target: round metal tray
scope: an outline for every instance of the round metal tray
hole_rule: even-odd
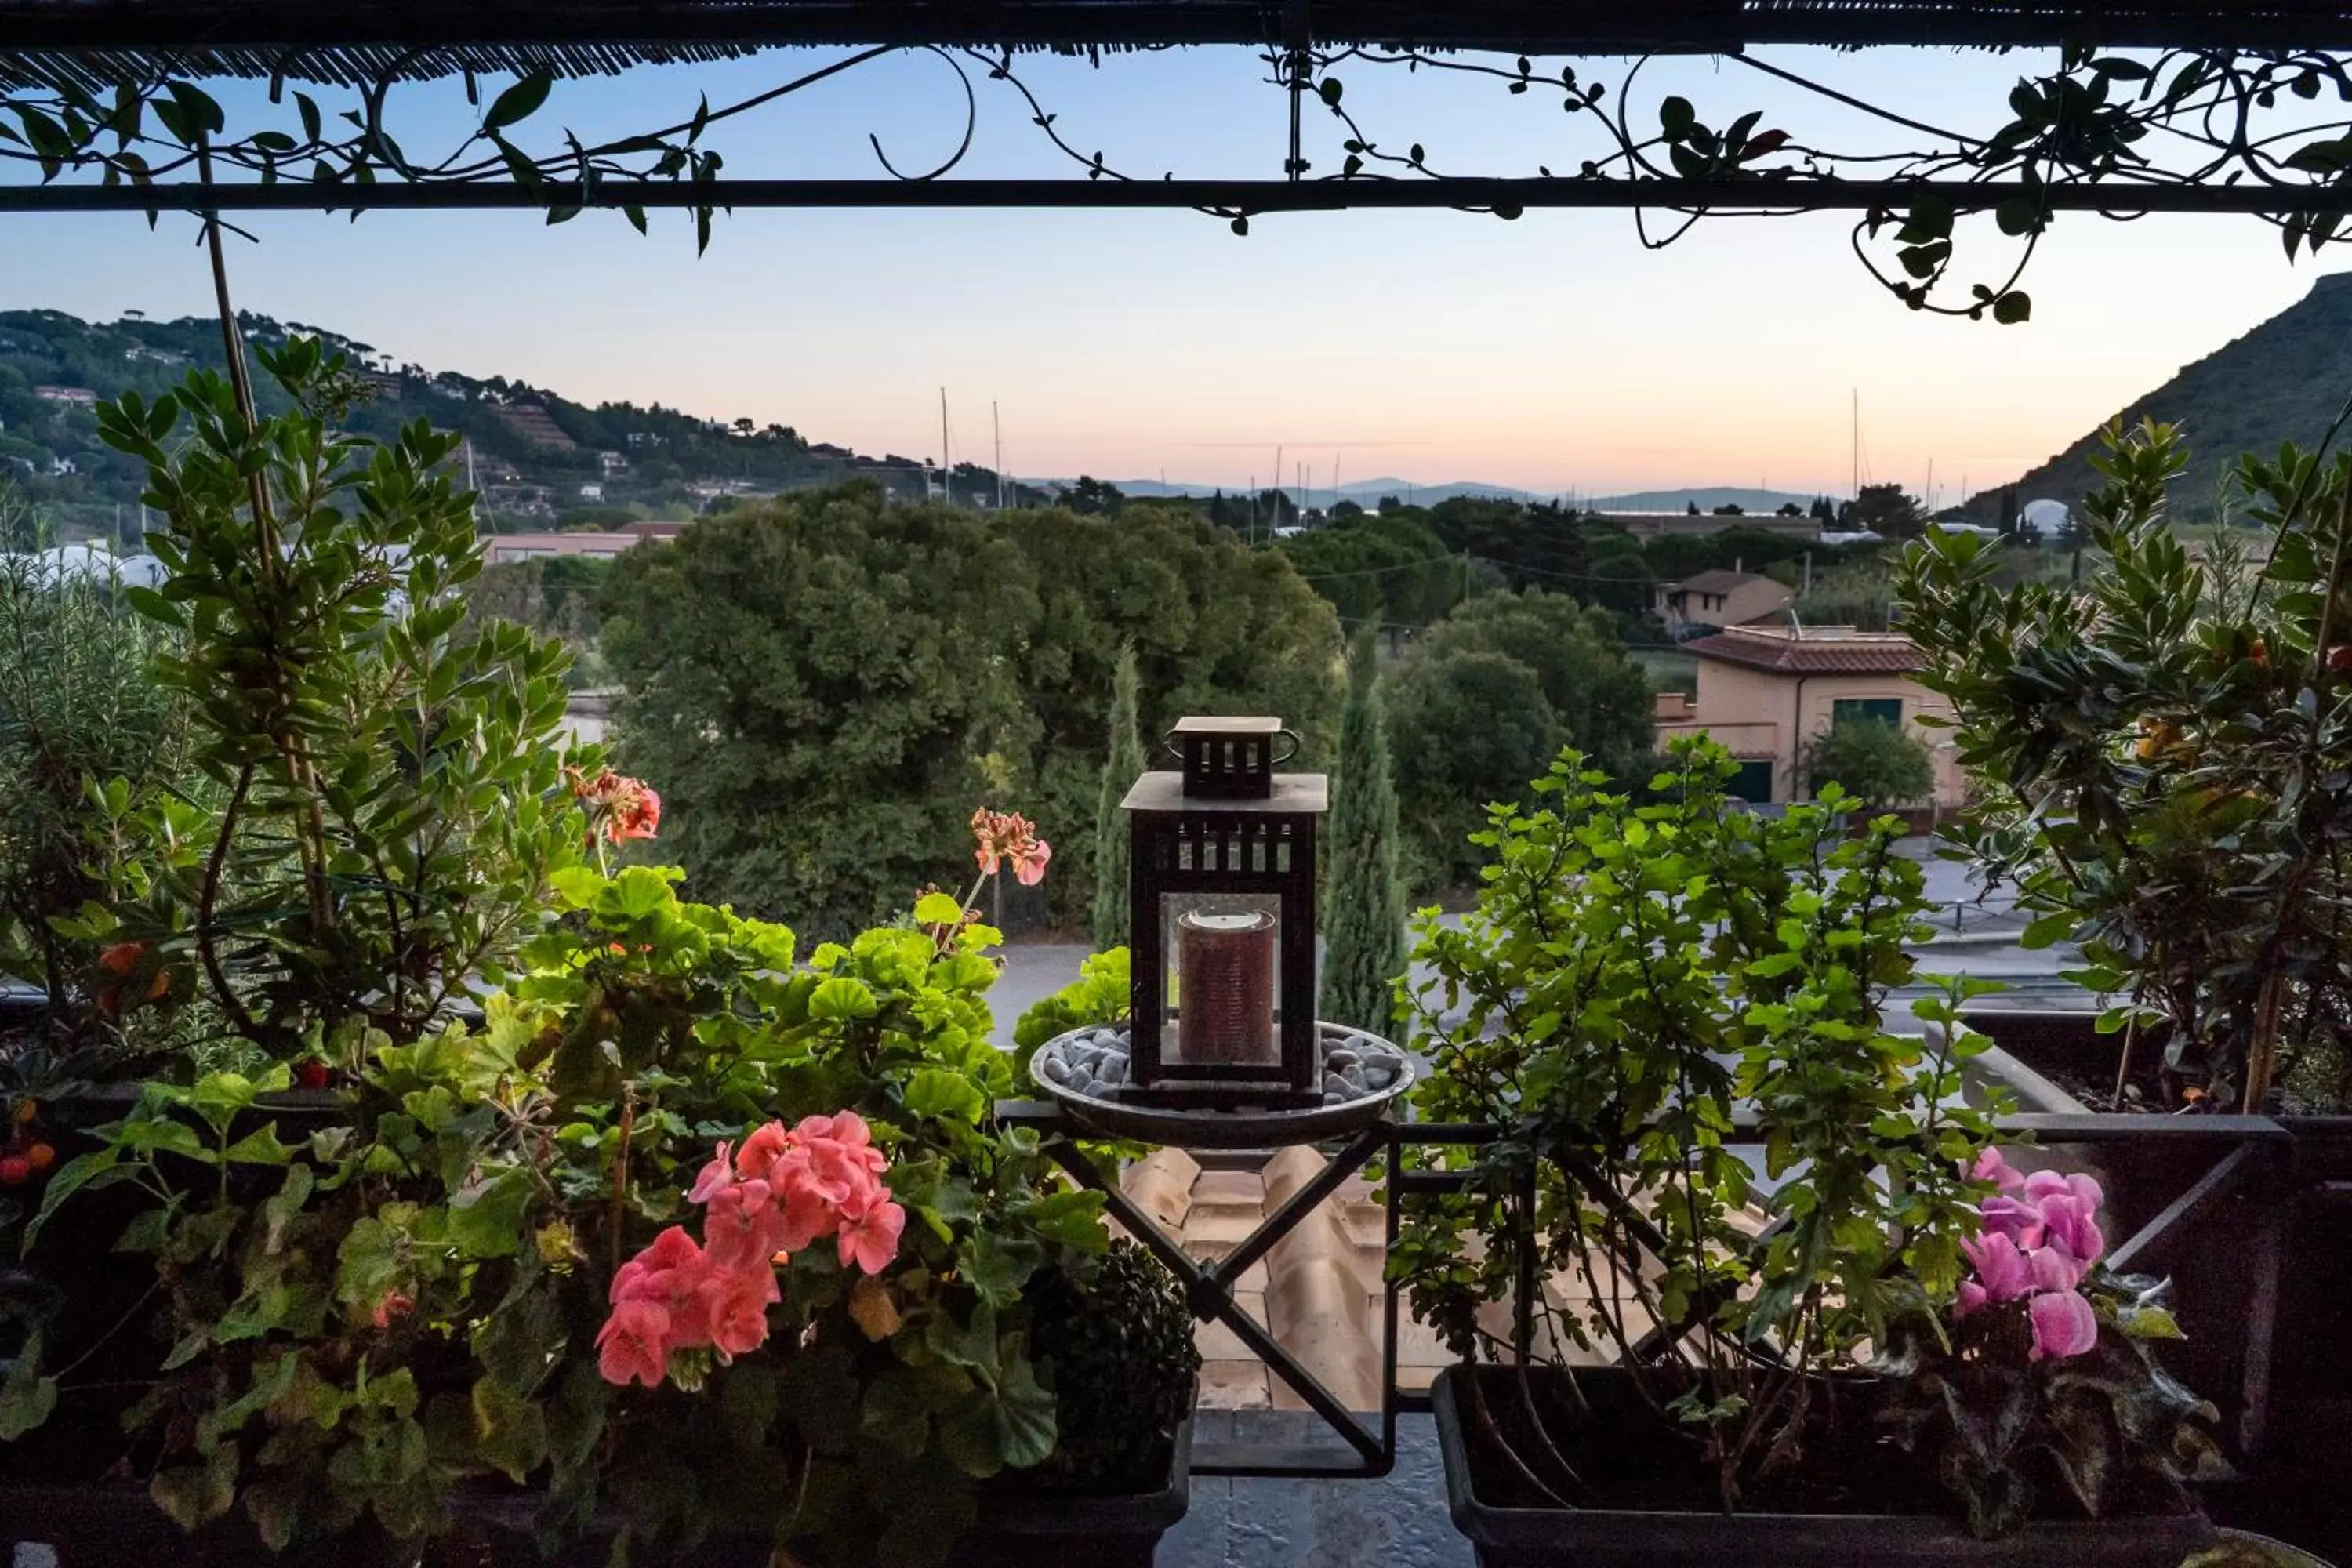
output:
[[[1423,1063],[1391,1042],[1349,1026],[1318,1021],[1318,1036],[1326,1047],[1352,1039],[1373,1043],[1397,1052],[1402,1068],[1396,1081],[1388,1088],[1339,1104],[1282,1110],[1228,1110],[1171,1108],[1078,1093],[1045,1077],[1038,1065],[1050,1056],[1057,1060],[1075,1041],[1097,1033],[1099,1026],[1074,1029],[1050,1039],[1038,1048],[1032,1073],[1040,1090],[1054,1100],[1075,1127],[1097,1136],[1179,1148],[1228,1150],[1275,1148],[1347,1137],[1381,1121],[1423,1074]]]

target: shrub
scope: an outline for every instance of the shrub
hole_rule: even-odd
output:
[[[1899,723],[1852,720],[1835,724],[1808,743],[1802,758],[1810,793],[1818,795],[1834,783],[1865,808],[1896,808],[1921,804],[1934,795],[1933,763],[1926,744]]]
[[[1056,1270],[1038,1276],[1030,1299],[1034,1341],[1046,1364],[1055,1396],[1057,1447],[1036,1478],[1044,1485],[1086,1493],[1140,1492],[1166,1484],[1171,1433],[1192,1413],[1200,1363],[1190,1307],[1174,1276],[1135,1242],[1121,1239],[1083,1276]]]

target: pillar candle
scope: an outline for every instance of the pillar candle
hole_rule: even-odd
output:
[[[1266,913],[1207,914],[1188,910],[1179,918],[1178,1058],[1187,1064],[1280,1065],[1275,1028],[1275,990],[1276,968],[1276,922]]]

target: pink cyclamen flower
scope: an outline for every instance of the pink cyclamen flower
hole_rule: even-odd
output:
[[[2023,1188],[2026,1179],[2008,1164],[2002,1152],[1996,1147],[1986,1147],[1967,1172],[1970,1180],[1995,1183],[2001,1193],[2015,1194]]]
[[[669,1327],[668,1311],[656,1301],[631,1300],[620,1302],[598,1336],[600,1373],[607,1381],[623,1386],[635,1380],[649,1387],[658,1386],[666,1374],[667,1363],[667,1338]]]
[[[2028,1303],[2033,1339],[2031,1360],[2066,1359],[2086,1353],[2097,1344],[2099,1326],[2095,1308],[2078,1291],[2070,1289],[2036,1294]]]
[[[1990,1229],[1979,1236],[1963,1240],[1960,1247],[1976,1272],[1982,1301],[1998,1304],[2023,1298],[2034,1288],[2034,1274],[2028,1257],[2009,1235]]]
[[[2006,1196],[1997,1196],[1986,1199],[1979,1209],[1985,1232],[2005,1235],[2020,1247],[2028,1250],[2042,1246],[2045,1222],[2038,1206],[2021,1199]]]

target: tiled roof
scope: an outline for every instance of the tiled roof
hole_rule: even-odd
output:
[[[1685,651],[1696,657],[1789,675],[1866,674],[1909,675],[1925,668],[1924,657],[1912,640],[1899,635],[1879,633],[1797,637],[1747,628],[1734,628],[1683,645]]]
[[[1772,581],[1758,574],[1721,569],[1704,572],[1667,585],[1668,592],[1682,591],[1727,595],[1750,584]]]

